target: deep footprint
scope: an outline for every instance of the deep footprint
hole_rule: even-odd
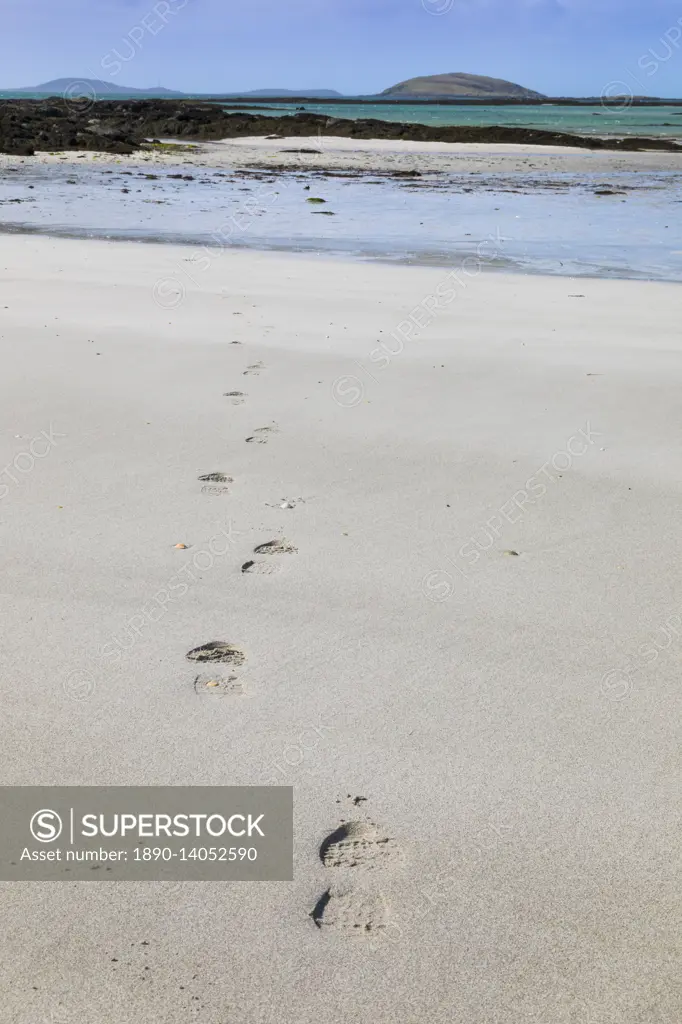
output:
[[[203,696],[240,696],[244,694],[244,688],[242,683],[238,681],[237,676],[232,676],[226,677],[209,674],[200,674],[195,679],[194,687],[197,694]]]
[[[399,857],[399,848],[395,840],[380,834],[376,825],[370,822],[351,821],[343,824],[326,839],[320,849],[320,858],[326,867],[354,868],[359,867],[370,869],[380,866]]]
[[[280,571],[280,566],[272,562],[258,561],[251,560],[244,563],[241,568],[241,572],[244,574],[272,574]]]
[[[254,548],[254,554],[269,555],[290,554],[297,553],[297,548],[283,538],[274,540],[261,544]]]
[[[320,898],[310,915],[319,929],[330,927],[354,932],[358,934],[364,934],[385,929],[388,910],[386,901],[381,893],[369,893],[342,887],[330,887]]]
[[[200,662],[222,663],[240,667],[245,661],[245,654],[237,647],[229,643],[217,641],[212,641],[194,649],[187,653],[186,658],[191,661]]]

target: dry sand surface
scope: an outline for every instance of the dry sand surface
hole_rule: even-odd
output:
[[[224,169],[255,166],[275,166],[315,170],[327,169],[384,172],[417,170],[421,173],[438,172],[495,174],[534,171],[555,173],[598,174],[634,171],[682,171],[682,153],[593,151],[570,147],[528,145],[365,140],[326,136],[296,137],[275,139],[258,137],[189,144],[191,151],[142,152],[126,156],[87,152],[39,153],[34,157],[19,157],[0,154],[0,167],[11,167],[32,162],[76,164],[93,161],[145,167],[149,165],[175,166],[181,161],[190,165]]]
[[[680,983],[679,655],[682,650],[679,285],[479,275],[446,280],[447,271],[236,253],[211,258],[199,269],[188,251],[172,247],[5,236],[0,239],[2,618],[2,778],[12,784],[292,784],[295,788],[295,882],[2,884],[3,1021],[13,1024],[337,1024],[678,1024],[682,1010]],[[247,654],[234,689],[212,697],[196,694],[188,651],[213,639],[238,644]],[[147,622],[150,601],[183,571],[193,577],[188,591]],[[33,465],[25,454],[44,430],[53,439]],[[340,843],[325,843],[343,819],[356,823]],[[317,926],[309,914],[327,890],[331,894]],[[293,550],[253,553],[277,538]],[[121,653],[115,662],[97,655],[107,642]],[[260,558],[277,571],[240,571]],[[233,481],[200,481],[217,472]]]
[[[303,161],[312,166],[367,170],[418,170],[422,172],[443,172],[464,173],[471,172],[510,173],[531,170],[561,173],[604,173],[620,171],[682,170],[682,154],[661,152],[624,153],[605,151],[593,151],[572,147],[490,143],[460,143],[383,140],[362,140],[339,137],[317,137],[307,138],[296,137],[277,140],[258,138],[230,139],[207,145],[211,160],[221,156],[230,163],[259,164],[266,162],[295,166]],[[286,152],[299,149],[321,149],[321,154]]]

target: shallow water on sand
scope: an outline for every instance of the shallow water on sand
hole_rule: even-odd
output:
[[[368,174],[332,178],[315,172],[215,171],[194,166],[166,167],[152,175],[136,169],[130,173],[113,164],[82,167],[28,164],[0,173],[0,229],[82,237],[119,238],[180,243],[195,246],[293,250],[449,266],[480,258],[487,267],[540,273],[682,281],[682,245],[677,228],[682,192],[679,176],[673,173],[589,175],[532,173],[484,174],[426,174],[415,180]]]

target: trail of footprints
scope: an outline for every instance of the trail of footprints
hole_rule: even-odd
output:
[[[401,860],[401,851],[396,841],[385,833],[370,819],[341,820],[340,826],[328,835],[319,849],[319,856],[324,868],[338,875],[318,899],[310,915],[318,928],[346,931],[356,934],[379,933],[386,928],[388,904],[383,892],[370,884],[374,872],[380,872]],[[256,545],[252,553],[256,556],[241,564],[241,574],[269,575],[281,569],[280,557],[297,554],[297,548],[283,537]],[[247,659],[244,651],[232,643],[214,640],[193,649],[186,654],[186,659],[197,664],[227,666],[231,669],[240,669]],[[198,673],[194,682],[195,693],[202,696],[242,696],[245,688],[236,674],[222,674],[211,671]],[[234,479],[218,471],[201,475],[202,494],[225,495]],[[265,444],[279,428],[274,424],[256,429],[247,439],[247,443]],[[246,395],[238,390],[224,393],[234,406],[244,404]],[[266,367],[261,361],[247,367],[243,375],[259,375]],[[364,798],[356,797],[353,802],[356,807]],[[281,507],[295,507],[290,502]]]
[[[187,660],[204,664],[227,665],[234,669],[240,668],[246,662],[246,655],[239,647],[227,642],[213,640],[191,650],[186,655]],[[245,688],[237,675],[203,672],[195,676],[194,687],[196,694],[203,696],[242,696]],[[229,494],[229,485],[235,480],[220,470],[199,475],[198,480],[202,484],[201,493],[206,495],[221,496]],[[269,556],[289,555],[297,553],[297,548],[284,538],[277,538],[254,547],[253,554]],[[275,558],[251,558],[241,566],[241,574],[271,574],[279,571],[280,566]],[[279,431],[276,423],[256,429],[246,442],[267,443],[269,434]],[[244,404],[247,396],[244,392],[235,390],[223,393],[235,406]],[[248,366],[242,375],[258,375],[267,367],[260,361]],[[285,502],[286,507],[294,507],[299,502]]]
[[[387,927],[388,903],[382,891],[371,885],[371,872],[384,869],[401,860],[401,851],[395,840],[386,835],[372,820],[346,820],[324,840],[318,853],[325,868],[339,872],[339,878],[333,882],[319,898],[310,915],[319,929],[333,928],[363,934],[381,931]],[[359,886],[354,884],[357,875],[361,877]]]
[[[240,668],[246,661],[246,655],[239,647],[225,641],[213,640],[187,652],[186,659],[193,662],[228,665],[234,668]],[[244,696],[243,685],[236,675],[223,676],[210,673],[200,673],[195,677],[194,688],[196,693],[203,696]],[[270,556],[296,553],[298,548],[283,538],[278,538],[259,545],[254,550],[253,554],[264,554]],[[249,560],[241,566],[241,573],[269,574],[278,571],[279,567],[275,561]]]

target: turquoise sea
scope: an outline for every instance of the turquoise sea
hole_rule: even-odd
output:
[[[545,104],[524,106],[470,106],[402,104],[389,105],[379,104],[270,104],[265,100],[260,104],[290,115],[302,106],[308,111],[336,118],[372,118],[409,123],[420,123],[432,126],[463,125],[470,126],[509,126],[561,131],[585,135],[614,136],[632,135],[682,137],[682,107],[678,106],[608,108],[598,104],[591,106],[569,106]]]

